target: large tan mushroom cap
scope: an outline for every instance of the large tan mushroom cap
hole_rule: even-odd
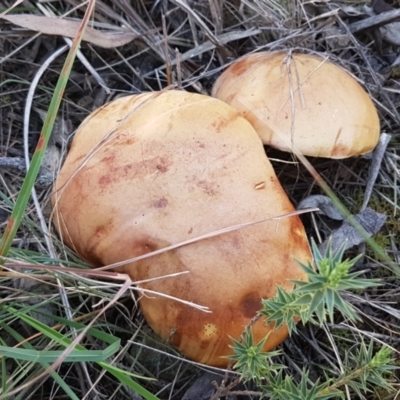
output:
[[[260,220],[292,212],[293,208],[264,153],[262,143],[251,125],[231,106],[210,97],[177,91],[163,93],[135,95],[118,99],[90,115],[77,131],[70,151],[53,190],[54,222],[64,241],[95,267],[121,261],[236,224]],[[227,360],[221,357],[231,353],[229,336],[238,339],[246,326],[261,307],[261,299],[274,296],[277,284],[291,289],[291,279],[306,279],[295,260],[306,262],[311,258],[305,232],[298,216],[263,223],[188,245],[120,268],[136,281],[183,271],[190,273],[145,284],[140,287],[170,295],[190,302],[209,307],[212,313],[205,313],[188,305],[156,295],[143,294],[140,303],[146,320],[160,336],[174,344],[182,353],[197,361],[218,366],[226,366]],[[265,349],[273,348],[287,336],[286,327],[282,327],[270,335]],[[272,329],[261,320],[253,326],[255,337],[258,341]]]
[[[294,53],[290,56],[285,52],[262,52],[246,56],[231,65],[217,80],[213,89],[213,96],[226,102],[240,111],[242,115],[250,121],[262,139],[263,143],[284,151],[299,152],[303,155],[334,158],[344,158],[367,153],[374,149],[378,142],[380,130],[378,114],[372,101],[366,92],[354,78],[344,70],[323,58],[313,55]]]

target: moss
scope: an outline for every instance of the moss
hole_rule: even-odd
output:
[[[390,78],[394,79],[398,79],[400,76],[400,66],[395,66],[395,68],[394,66],[390,72]]]
[[[354,340],[354,336],[350,330],[342,329],[332,329],[331,333],[334,338],[337,348],[346,353],[353,347],[355,342]]]
[[[10,105],[12,102],[13,101],[11,97],[7,95],[4,95],[0,96],[0,105]]]
[[[386,221],[384,227],[373,237],[376,243],[382,248],[387,250],[391,249],[393,241],[397,247],[400,248],[400,214],[393,205],[377,194],[374,193],[371,198],[367,206],[379,213],[386,215]],[[360,189],[356,189],[351,191],[342,193],[342,201],[349,209],[354,214],[358,214],[364,199],[364,191]],[[395,196],[386,189],[386,192],[381,193],[390,199]],[[367,250],[367,256],[375,257],[374,253]],[[383,261],[379,259],[376,261]]]

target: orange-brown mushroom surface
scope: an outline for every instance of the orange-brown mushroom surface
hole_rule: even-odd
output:
[[[375,107],[370,97],[362,87],[348,72],[325,59],[319,56],[306,54],[279,52],[261,52],[245,56],[234,63],[219,77],[213,88],[213,96],[226,102],[240,111],[243,116],[251,122],[264,143],[281,150],[317,157],[342,158],[364,154],[373,150],[378,143],[380,131],[379,118]]]
[[[233,108],[221,101],[206,96],[178,91],[169,91],[158,93],[148,93],[121,98],[92,113],[78,129],[53,191],[54,222],[64,242],[94,266],[109,265],[234,225],[276,217],[294,210],[264,152],[260,139],[250,124]],[[185,271],[189,273],[144,283],[140,287],[207,307],[212,312],[206,313],[181,302],[152,293],[141,292],[140,303],[145,318],[157,334],[174,345],[189,358],[209,365],[226,366],[228,360],[222,357],[231,354],[229,335],[238,339],[246,326],[261,308],[261,299],[276,295],[276,284],[291,289],[291,279],[306,279],[296,260],[306,262],[311,258],[305,233],[300,219],[296,216],[271,220],[200,241],[136,262],[129,263],[117,269],[128,274],[136,281]],[[269,349],[280,343],[287,335],[286,327],[281,327],[270,335],[265,348]],[[272,329],[260,319],[253,327],[254,339],[258,341]]]

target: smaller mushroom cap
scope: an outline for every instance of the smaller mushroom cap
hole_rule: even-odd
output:
[[[380,130],[379,119],[375,106],[367,93],[351,75],[341,68],[321,57],[307,54],[279,52],[262,52],[245,56],[229,67],[217,80],[212,91],[213,96],[226,102],[240,111],[243,116],[249,120],[260,136],[264,144],[283,150],[310,156],[334,158],[338,159],[364,154],[373,150],[378,143]]]

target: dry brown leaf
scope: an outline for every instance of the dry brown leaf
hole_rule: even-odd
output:
[[[12,15],[4,15],[1,18],[21,27],[45,34],[56,35],[73,38],[75,37],[81,23],[81,20],[62,19],[55,17],[50,17],[27,14],[16,14]],[[138,35],[131,32],[111,31],[103,32],[89,27],[88,26],[82,39],[100,47],[107,48],[113,48],[123,46],[138,37]]]

